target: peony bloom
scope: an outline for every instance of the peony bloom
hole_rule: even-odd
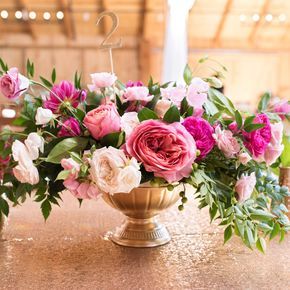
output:
[[[7,73],[0,77],[0,90],[1,92],[6,98],[11,99],[15,99],[17,98],[26,91],[29,87],[29,79],[28,79],[19,73],[17,68],[13,68],[9,69]]]
[[[172,102],[168,100],[164,99],[163,100],[159,100],[156,104],[154,110],[158,116],[159,118],[163,118],[165,114],[169,109],[172,105]]]
[[[213,134],[213,138],[214,138],[218,147],[224,154],[226,158],[233,158],[240,150],[240,146],[236,138],[234,137],[232,132],[228,130],[221,130],[220,126],[215,127],[215,133]]]
[[[49,98],[45,101],[44,102],[44,106],[46,109],[50,109],[53,113],[59,113],[61,109],[65,108],[65,106],[71,106],[75,108],[79,105],[79,103],[83,97],[83,91],[76,89],[72,83],[68,81],[63,81],[58,84],[59,85],[54,85],[51,91]]]
[[[144,85],[142,81],[134,81],[136,82],[132,81],[128,81],[126,84],[127,89],[129,87],[139,87],[144,86]]]
[[[120,130],[120,117],[117,111],[116,106],[112,103],[106,105],[102,105],[97,108],[93,110],[88,112],[83,120],[84,124],[90,132],[93,137],[98,140],[108,134],[121,131]]]
[[[195,141],[182,125],[179,123],[166,124],[161,121],[153,120],[146,120],[136,127],[126,142],[126,149],[129,155],[136,158],[138,161],[142,162],[147,172],[154,172],[155,177],[162,177],[169,183],[181,180],[184,177],[188,177],[192,170],[192,165],[196,157],[196,148]]]
[[[109,148],[104,147],[95,151],[92,158],[90,163],[91,167],[90,172],[92,181],[96,184],[100,191],[112,194],[123,192],[124,193],[128,193],[134,188],[139,186],[141,181],[141,174],[139,166],[135,158],[129,159],[126,156],[123,150],[120,150],[110,146]]]
[[[151,95],[149,95],[149,91],[147,87],[143,86],[136,86],[132,87],[127,87],[122,97],[124,101],[124,102],[131,101],[140,101],[146,103],[152,100],[153,96]]]
[[[214,131],[210,124],[205,120],[201,118],[191,117],[187,117],[182,124],[191,135],[195,141],[197,149],[200,150],[200,155],[198,156],[198,160],[205,158],[208,153],[212,150],[215,144],[215,140],[212,136],[214,132]]]
[[[246,152],[241,153],[241,151],[238,155],[238,159],[241,164],[245,165],[252,159],[250,155]]]
[[[71,117],[70,117],[66,120],[65,120],[61,126],[61,128],[57,135],[59,136],[57,137],[64,137],[75,136],[79,136],[81,133],[81,131],[79,123],[75,118]]]
[[[243,134],[245,147],[250,151],[252,155],[256,158],[263,154],[264,154],[265,150],[271,139],[271,128],[269,118],[264,114],[258,114],[255,119],[253,123],[260,124],[264,124],[266,125],[262,128],[258,129],[249,133],[244,131]]]
[[[248,176],[242,175],[238,181],[236,182],[235,189],[238,195],[238,201],[241,202],[245,201],[245,200],[249,199],[253,191],[256,184],[256,177],[254,172]]]
[[[126,138],[128,138],[136,126],[140,124],[140,121],[139,121],[137,112],[127,112],[129,113],[125,113],[121,118],[121,121],[120,126],[121,124],[121,129],[125,132],[126,136]]]
[[[91,74],[91,76],[92,84],[89,84],[88,87],[91,92],[96,91],[97,91],[104,88],[109,87],[113,85],[117,79],[117,78],[114,73],[102,72],[101,73],[97,73]]]
[[[208,83],[204,81],[200,78],[193,78],[192,82],[191,83],[188,88],[187,97],[187,101],[190,106],[200,109],[203,105],[207,99],[207,95],[209,88],[209,87]]]
[[[183,85],[179,85],[176,87],[172,87],[162,88],[160,89],[161,93],[161,97],[164,99],[169,100],[173,103],[178,107],[180,107],[182,101],[186,95],[186,89]]]
[[[40,106],[37,110],[35,118],[36,122],[36,125],[44,125],[48,123],[52,120],[54,116],[51,110],[49,109],[45,109],[41,107]]]

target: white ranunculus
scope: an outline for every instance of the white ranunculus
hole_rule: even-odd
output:
[[[121,118],[121,128],[125,133],[126,135],[126,137],[127,139],[132,132],[136,126],[140,124],[140,121],[139,121],[137,112],[127,112],[129,113],[125,113]]]
[[[139,170],[139,165],[135,159],[128,159],[125,155],[123,151],[112,147],[97,149],[93,154],[92,159],[90,163],[91,167],[90,172],[92,181],[97,185],[100,191],[108,193],[113,194],[121,192],[127,193],[131,191],[134,187],[138,187],[140,183],[141,179],[141,173]]]
[[[32,133],[30,133],[27,138],[24,142],[27,149],[32,160],[36,160],[39,156],[39,151],[42,152],[44,151],[44,140],[41,136],[34,132]]]
[[[53,112],[51,110],[42,108],[43,107],[39,107],[37,110],[35,118],[36,120],[36,125],[44,125],[50,122],[53,118]]]

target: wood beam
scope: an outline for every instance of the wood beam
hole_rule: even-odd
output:
[[[226,20],[227,17],[230,11],[231,7],[233,3],[233,0],[227,0],[227,1],[224,8],[219,24],[214,37],[214,45],[216,46],[218,43],[220,39],[220,37],[222,33]]]
[[[72,1],[70,0],[59,0],[59,6],[62,11],[63,11],[64,15],[63,23],[62,21],[61,24],[63,24],[64,32],[68,39],[75,39],[76,37],[75,20],[74,22],[72,7]]]
[[[268,11],[270,3],[271,0],[265,0],[265,1],[260,11],[260,17],[258,21],[256,22],[255,23],[252,31],[249,37],[249,41],[253,43],[254,43],[255,39],[255,37],[257,33],[263,22],[263,17]]]

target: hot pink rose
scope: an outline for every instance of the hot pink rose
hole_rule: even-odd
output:
[[[90,132],[94,138],[98,140],[105,136],[106,135],[115,132],[119,132],[121,128],[120,125],[120,117],[117,111],[116,107],[113,103],[109,103],[111,104],[102,105],[97,108],[93,110],[88,112],[84,119],[84,124]]]
[[[126,149],[129,155],[136,158],[138,161],[142,162],[147,172],[154,172],[155,177],[162,177],[169,183],[181,180],[184,177],[188,177],[192,170],[192,164],[196,157],[196,148],[195,141],[182,125],[179,123],[166,124],[161,121],[153,120],[142,121],[142,123],[136,127],[126,142]]]
[[[248,176],[242,175],[240,179],[236,182],[235,189],[238,195],[238,198],[239,202],[242,202],[250,198],[256,184],[256,180],[255,173],[253,172]]]
[[[264,154],[265,150],[271,139],[271,130],[269,118],[264,114],[258,114],[254,120],[253,123],[260,124],[265,124],[265,126],[264,127],[249,133],[244,131],[243,133],[244,139],[244,143],[247,149],[252,153],[253,157],[258,157],[263,154]]]
[[[229,124],[228,128],[235,134],[237,134],[239,131],[238,126],[236,122],[231,122],[233,123]]]
[[[59,132],[58,133],[58,137],[64,137],[75,136],[79,136],[81,133],[81,131],[79,123],[75,118],[71,117],[68,118],[68,119],[64,121]]]
[[[240,150],[240,146],[236,138],[233,137],[233,133],[231,131],[227,130],[221,130],[220,126],[217,126],[215,129],[215,134],[213,134],[213,138],[216,140],[216,143],[218,147],[224,154],[227,158],[233,158]]]
[[[205,158],[208,153],[212,150],[215,144],[215,141],[212,135],[214,131],[210,124],[205,120],[201,118],[191,117],[187,117],[182,124],[195,140],[196,146],[200,151],[200,155],[198,156],[198,160]]]
[[[208,83],[204,81],[200,78],[193,78],[192,82],[191,83],[188,88],[187,96],[187,100],[189,105],[195,108],[202,108],[203,105],[207,99],[207,95],[209,88],[209,87]]]
[[[147,103],[148,102],[152,100],[153,96],[151,95],[149,95],[149,91],[147,87],[143,86],[133,86],[135,87],[130,87],[126,88],[125,92],[122,97],[124,101],[124,102],[131,101],[139,101]]]
[[[115,82],[117,79],[118,78],[114,74],[106,72],[100,72],[102,73],[97,73],[91,74],[92,84],[89,84],[88,87],[90,91],[97,91],[100,89],[112,86]]]
[[[29,86],[29,80],[19,73],[17,68],[11,68],[10,70],[0,78],[0,90],[1,92],[6,98],[11,99],[15,99],[17,98],[27,90]]]

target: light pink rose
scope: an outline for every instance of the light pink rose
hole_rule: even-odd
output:
[[[252,159],[250,155],[246,152],[242,152],[244,153],[239,153],[238,155],[238,159],[241,164],[245,165]]]
[[[69,190],[72,195],[79,199],[95,199],[99,197],[100,195],[100,193],[97,187],[93,185],[88,182],[79,183],[79,182],[73,179],[66,179],[63,184]]]
[[[129,113],[125,113],[121,118],[121,129],[125,132],[126,136],[126,138],[128,138],[136,126],[140,124],[140,121],[139,121],[137,112],[127,112]]]
[[[102,105],[97,108],[93,110],[88,112],[83,120],[84,124],[90,132],[93,137],[98,140],[108,134],[121,131],[120,130],[120,117],[117,111],[116,106],[112,103],[106,105]]]
[[[127,87],[122,97],[124,101],[124,102],[131,101],[137,101],[146,102],[146,103],[152,100],[153,96],[151,95],[149,95],[149,90],[147,87],[143,86],[136,86],[132,87]]]
[[[153,172],[156,177],[162,177],[169,183],[181,180],[184,177],[188,177],[192,170],[192,165],[196,157],[196,147],[194,139],[180,123],[167,124],[161,121],[155,120],[146,120],[136,127],[130,136],[126,143],[126,149],[129,155],[136,158],[138,161],[142,162],[147,172]]]
[[[159,118],[163,118],[165,114],[171,106],[172,104],[172,102],[168,100],[164,99],[165,100],[160,100],[157,102],[155,107],[154,110],[158,116]]]
[[[193,78],[192,82],[191,83],[188,88],[187,97],[187,101],[190,106],[200,109],[203,105],[207,99],[207,95],[209,88],[209,87],[208,83],[204,81],[200,78]]]
[[[100,72],[102,73],[97,73],[91,74],[92,84],[89,84],[88,87],[90,91],[98,91],[99,89],[109,87],[113,85],[117,79],[117,78],[114,74],[106,72]]]
[[[161,93],[161,97],[164,99],[170,100],[173,103],[178,107],[180,107],[181,103],[181,102],[186,95],[186,89],[183,85],[179,85],[176,87],[168,87],[163,89],[163,88],[160,89]]]
[[[233,133],[231,131],[227,130],[221,130],[221,129],[218,125],[215,129],[215,134],[214,132],[213,136],[219,149],[224,153],[225,157],[229,158],[233,158],[240,150],[240,146],[236,138],[233,137]]]
[[[27,90],[29,86],[29,80],[18,72],[18,69],[14,67],[15,68],[12,68],[5,74],[0,78],[0,90],[4,96],[8,98],[9,99],[15,99],[17,98]]]
[[[238,195],[238,201],[241,202],[245,201],[245,200],[249,199],[253,191],[256,184],[256,180],[255,173],[253,172],[248,176],[242,175],[240,179],[236,182],[235,189]]]

